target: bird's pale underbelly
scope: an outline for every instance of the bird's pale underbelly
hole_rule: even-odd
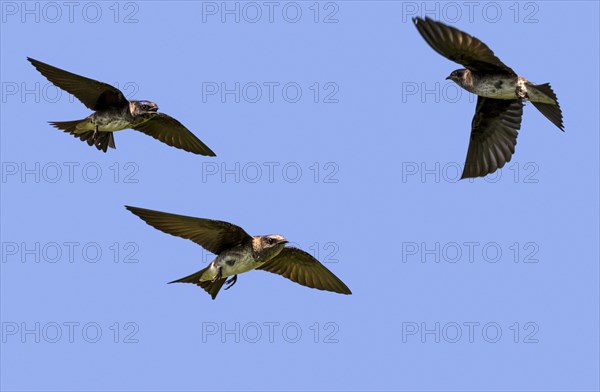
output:
[[[113,132],[122,130],[131,127],[131,123],[124,119],[102,119],[94,118],[90,116],[83,120],[77,125],[76,129],[76,133],[82,133],[90,131],[95,131],[98,125],[98,131],[103,132]]]
[[[87,126],[91,126],[93,130],[97,127],[99,132],[114,132],[126,129],[132,127],[133,118],[126,113],[121,111],[114,111],[110,110],[110,111],[97,112],[88,117],[87,120],[90,120]]]
[[[233,255],[223,254],[215,259],[200,280],[212,280],[217,276],[219,267],[221,269],[221,277],[226,277],[235,275],[250,271],[261,265],[262,263],[255,261],[251,255],[245,255],[235,252]]]
[[[518,99],[517,93],[518,87],[514,80],[490,79],[492,80],[482,80],[475,84],[472,93],[488,98],[503,99]]]
[[[113,120],[106,122],[99,122],[98,125],[98,130],[104,132],[113,132],[122,130],[130,127],[131,125],[130,121],[114,119]]]

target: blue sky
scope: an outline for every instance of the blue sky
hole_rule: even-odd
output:
[[[314,2],[76,2],[72,4],[4,1],[1,5],[1,159],[2,163],[1,388],[5,390],[599,390],[598,294],[599,180],[599,34],[597,2]],[[551,82],[564,112],[566,133],[562,133],[530,105],[526,105],[515,156],[501,172],[484,179],[457,181],[465,159],[475,99],[443,79],[458,66],[435,53],[418,34],[410,19],[424,14],[453,25],[485,41],[505,63],[534,83]],[[240,276],[235,287],[219,294],[216,302],[196,286],[165,284],[202,268],[212,257],[194,243],[156,231],[122,208],[124,204],[233,222],[253,234],[279,233],[316,256],[353,290],[352,297],[314,290],[258,270]],[[84,118],[90,111],[67,94],[51,86],[25,59],[29,56],[84,76],[117,85],[132,99],[149,99],[187,126],[218,154],[216,158],[197,156],[166,146],[134,130],[115,133],[117,149],[102,153],[48,125],[46,121]]]

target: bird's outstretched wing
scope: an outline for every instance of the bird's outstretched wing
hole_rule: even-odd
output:
[[[168,145],[196,154],[208,156],[216,156],[215,153],[182,124],[177,120],[163,113],[158,113],[146,121],[132,128],[144,133]]]
[[[451,27],[427,17],[423,18],[415,17],[413,21],[418,31],[430,46],[437,52],[450,60],[460,64],[471,71],[476,72],[486,72],[516,76],[514,71],[495,56],[493,52],[488,46],[478,39],[455,28]]]
[[[232,247],[252,241],[252,237],[249,235],[240,227],[226,222],[214,220],[178,215],[129,206],[124,206],[130,211],[155,228],[169,234],[191,240],[211,252],[218,255],[223,251]]]
[[[322,264],[308,253],[293,247],[285,247],[278,255],[264,264],[257,268],[266,271],[281,275],[299,284],[316,289],[330,291],[343,294],[351,294],[350,290],[344,283]]]
[[[101,82],[68,72],[31,58],[27,58],[30,63],[44,76],[55,85],[73,95],[82,102],[85,106],[94,111],[103,110],[111,108],[123,108],[128,105],[128,101],[120,90],[106,83]]]
[[[472,121],[472,128],[466,160],[462,178],[481,177],[494,172],[510,161],[515,149],[518,134],[521,124],[523,109],[523,103],[519,100],[502,100],[478,97],[475,114]]]

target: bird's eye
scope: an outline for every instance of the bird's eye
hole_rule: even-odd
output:
[[[272,245],[273,243],[274,245],[275,240],[272,238],[268,238],[267,240],[268,244]]]

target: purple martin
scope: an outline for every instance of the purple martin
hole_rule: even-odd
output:
[[[196,154],[208,156],[215,156],[214,152],[177,120],[163,113],[158,113],[158,107],[156,103],[142,100],[127,100],[120,90],[108,84],[71,73],[49,65],[31,58],[26,59],[44,76],[55,85],[73,95],[94,113],[81,120],[57,122],[50,122],[51,125],[72,135],[104,152],[110,147],[116,149],[113,132],[130,128],[146,134],[168,145]]]
[[[497,58],[489,47],[473,36],[429,18],[424,19],[416,17],[413,21],[418,31],[428,44],[437,52],[450,60],[460,64],[466,68],[453,71],[447,78],[478,97],[464,170],[461,178],[481,177],[494,172],[508,163],[514,153],[522,117],[524,101],[529,101],[549,120],[564,132],[562,113],[557,98],[549,83],[535,85],[517,74]]]
[[[307,287],[350,295],[351,291],[341,280],[310,254],[294,247],[285,247],[288,240],[281,235],[250,236],[241,227],[222,221],[184,216],[129,206],[124,206],[151,226],[168,234],[191,240],[217,256],[207,267],[193,274],[169,283],[192,283],[201,287],[215,299],[222,286],[226,283],[225,291],[236,283],[238,274],[256,269],[278,274]]]

